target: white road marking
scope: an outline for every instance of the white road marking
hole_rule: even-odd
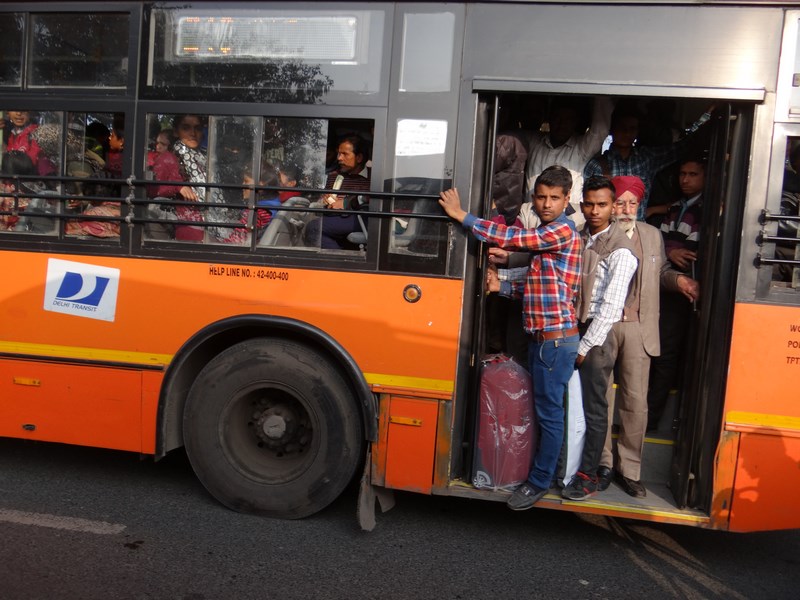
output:
[[[19,524],[90,533],[101,535],[113,535],[121,533],[127,527],[124,525],[78,518],[4,509],[0,509],[0,522]]]

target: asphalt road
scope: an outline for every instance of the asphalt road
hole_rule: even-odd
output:
[[[299,521],[279,521],[234,513],[214,502],[195,479],[184,455],[179,452],[158,463],[125,453],[0,439],[0,600],[49,599],[211,599],[420,598],[424,599],[519,598],[726,598],[797,598],[800,581],[800,531],[732,534],[541,510],[514,513],[498,503],[397,493],[397,507],[379,516],[376,529],[368,534],[359,530],[355,515],[356,490],[353,486],[333,505],[315,517]]]

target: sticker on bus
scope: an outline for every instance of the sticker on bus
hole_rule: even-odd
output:
[[[48,262],[48,267],[44,303],[44,310],[106,321],[114,321],[117,302],[120,269],[61,260],[51,258]]]

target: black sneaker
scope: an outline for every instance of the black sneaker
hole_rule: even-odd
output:
[[[542,490],[537,492],[531,484],[525,482],[515,490],[507,502],[507,506],[512,510],[519,511],[530,509],[547,493],[547,490]]]
[[[646,497],[646,488],[642,485],[640,481],[630,479],[625,477],[618,473],[615,478],[622,489],[629,495],[633,497],[642,498]]]
[[[562,497],[569,500],[578,501],[583,500],[595,494],[598,490],[598,481],[597,477],[591,477],[580,471],[578,471],[567,486],[562,491]]]
[[[598,483],[597,490],[601,492],[606,490],[610,486],[613,476],[614,471],[610,468],[605,466],[601,466],[597,468],[597,473]]]

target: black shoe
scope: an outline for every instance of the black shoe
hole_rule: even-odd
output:
[[[604,466],[600,466],[597,470],[598,485],[597,488],[598,491],[605,491],[609,487],[613,477],[614,472],[611,468]]]
[[[562,497],[569,500],[577,501],[584,500],[597,492],[598,488],[598,481],[597,477],[591,477],[580,471],[578,471],[567,486],[562,491]]]
[[[519,511],[530,509],[546,494],[548,490],[542,490],[538,491],[530,484],[526,482],[515,490],[507,502],[507,506],[512,510]]]
[[[625,477],[618,473],[615,479],[622,489],[624,491],[629,495],[633,497],[642,498],[646,497],[646,490],[640,481],[633,480]]]

